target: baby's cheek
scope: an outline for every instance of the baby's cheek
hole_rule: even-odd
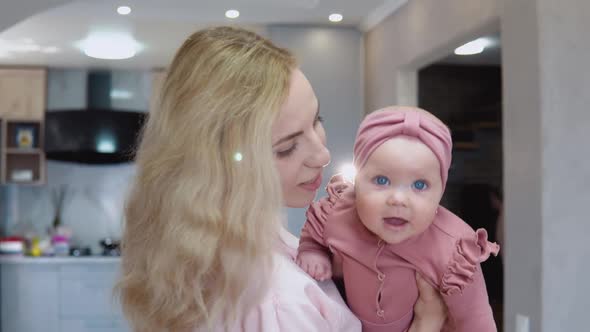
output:
[[[416,225],[418,231],[423,231],[427,228],[433,223],[435,214],[434,215],[434,211],[430,211],[427,209],[423,209],[425,210],[419,211],[421,212],[418,218]]]
[[[376,205],[376,199],[370,195],[362,195],[361,197],[357,196],[356,199],[356,206],[359,213],[367,214],[374,210],[374,208]]]

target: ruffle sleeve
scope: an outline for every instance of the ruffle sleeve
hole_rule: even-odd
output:
[[[441,292],[445,295],[453,295],[457,293],[461,293],[466,286],[473,282],[474,276],[478,268],[480,263],[486,261],[490,255],[497,256],[500,248],[498,244],[488,241],[488,236],[486,230],[481,228],[475,231],[474,237],[461,238],[457,242],[456,247],[452,257],[442,278],[441,287]]]
[[[346,181],[341,175],[336,175],[331,178],[326,190],[329,195],[311,204],[306,213],[306,221],[302,230],[300,241],[299,251],[314,250],[324,251],[326,244],[324,240],[324,233],[325,225],[329,217],[332,212],[337,201],[341,198],[341,194],[352,185]]]

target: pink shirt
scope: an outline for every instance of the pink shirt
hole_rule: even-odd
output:
[[[274,259],[274,272],[269,286],[269,290],[261,303],[244,315],[240,315],[237,322],[228,331],[263,332],[361,332],[361,323],[348,308],[344,302],[332,281],[318,282],[307,275],[295,262],[298,239],[285,230],[281,229],[280,239]],[[207,329],[199,329],[196,331],[204,331]],[[223,331],[219,327],[216,331]]]
[[[307,211],[307,221],[302,231],[299,252],[312,251],[328,256],[333,253],[341,261],[348,303],[353,312],[362,320],[364,332],[403,332],[410,327],[413,316],[413,307],[418,297],[415,275],[417,270],[431,284],[440,291],[449,310],[450,322],[445,328],[460,332],[488,332],[497,331],[489,303],[481,268],[479,263],[486,260],[491,253],[497,254],[499,247],[487,241],[487,233],[482,229],[475,231],[458,217],[440,206],[436,218],[426,231],[399,244],[387,244],[365,228],[359,219],[355,207],[354,188],[339,181],[330,184],[327,189],[329,196],[313,203]]]

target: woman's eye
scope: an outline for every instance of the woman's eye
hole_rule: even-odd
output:
[[[387,177],[383,176],[378,176],[374,178],[374,183],[381,186],[389,185],[390,184],[390,180]]]
[[[295,150],[297,146],[297,144],[293,144],[290,148],[276,152],[276,155],[280,158],[282,158],[290,156]]]
[[[414,182],[412,186],[416,189],[420,191],[422,191],[428,188],[428,186],[425,181],[422,180],[418,180]]]
[[[314,125],[319,123],[323,123],[324,122],[324,118],[320,115],[318,115],[315,120],[315,121]]]

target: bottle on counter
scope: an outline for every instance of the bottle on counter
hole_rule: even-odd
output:
[[[60,235],[54,235],[52,239],[53,247],[55,256],[69,256],[69,240],[66,236]]]
[[[37,257],[41,256],[42,252],[40,245],[40,241],[39,237],[33,237],[31,241],[30,249],[29,251],[29,255],[33,257]]]

